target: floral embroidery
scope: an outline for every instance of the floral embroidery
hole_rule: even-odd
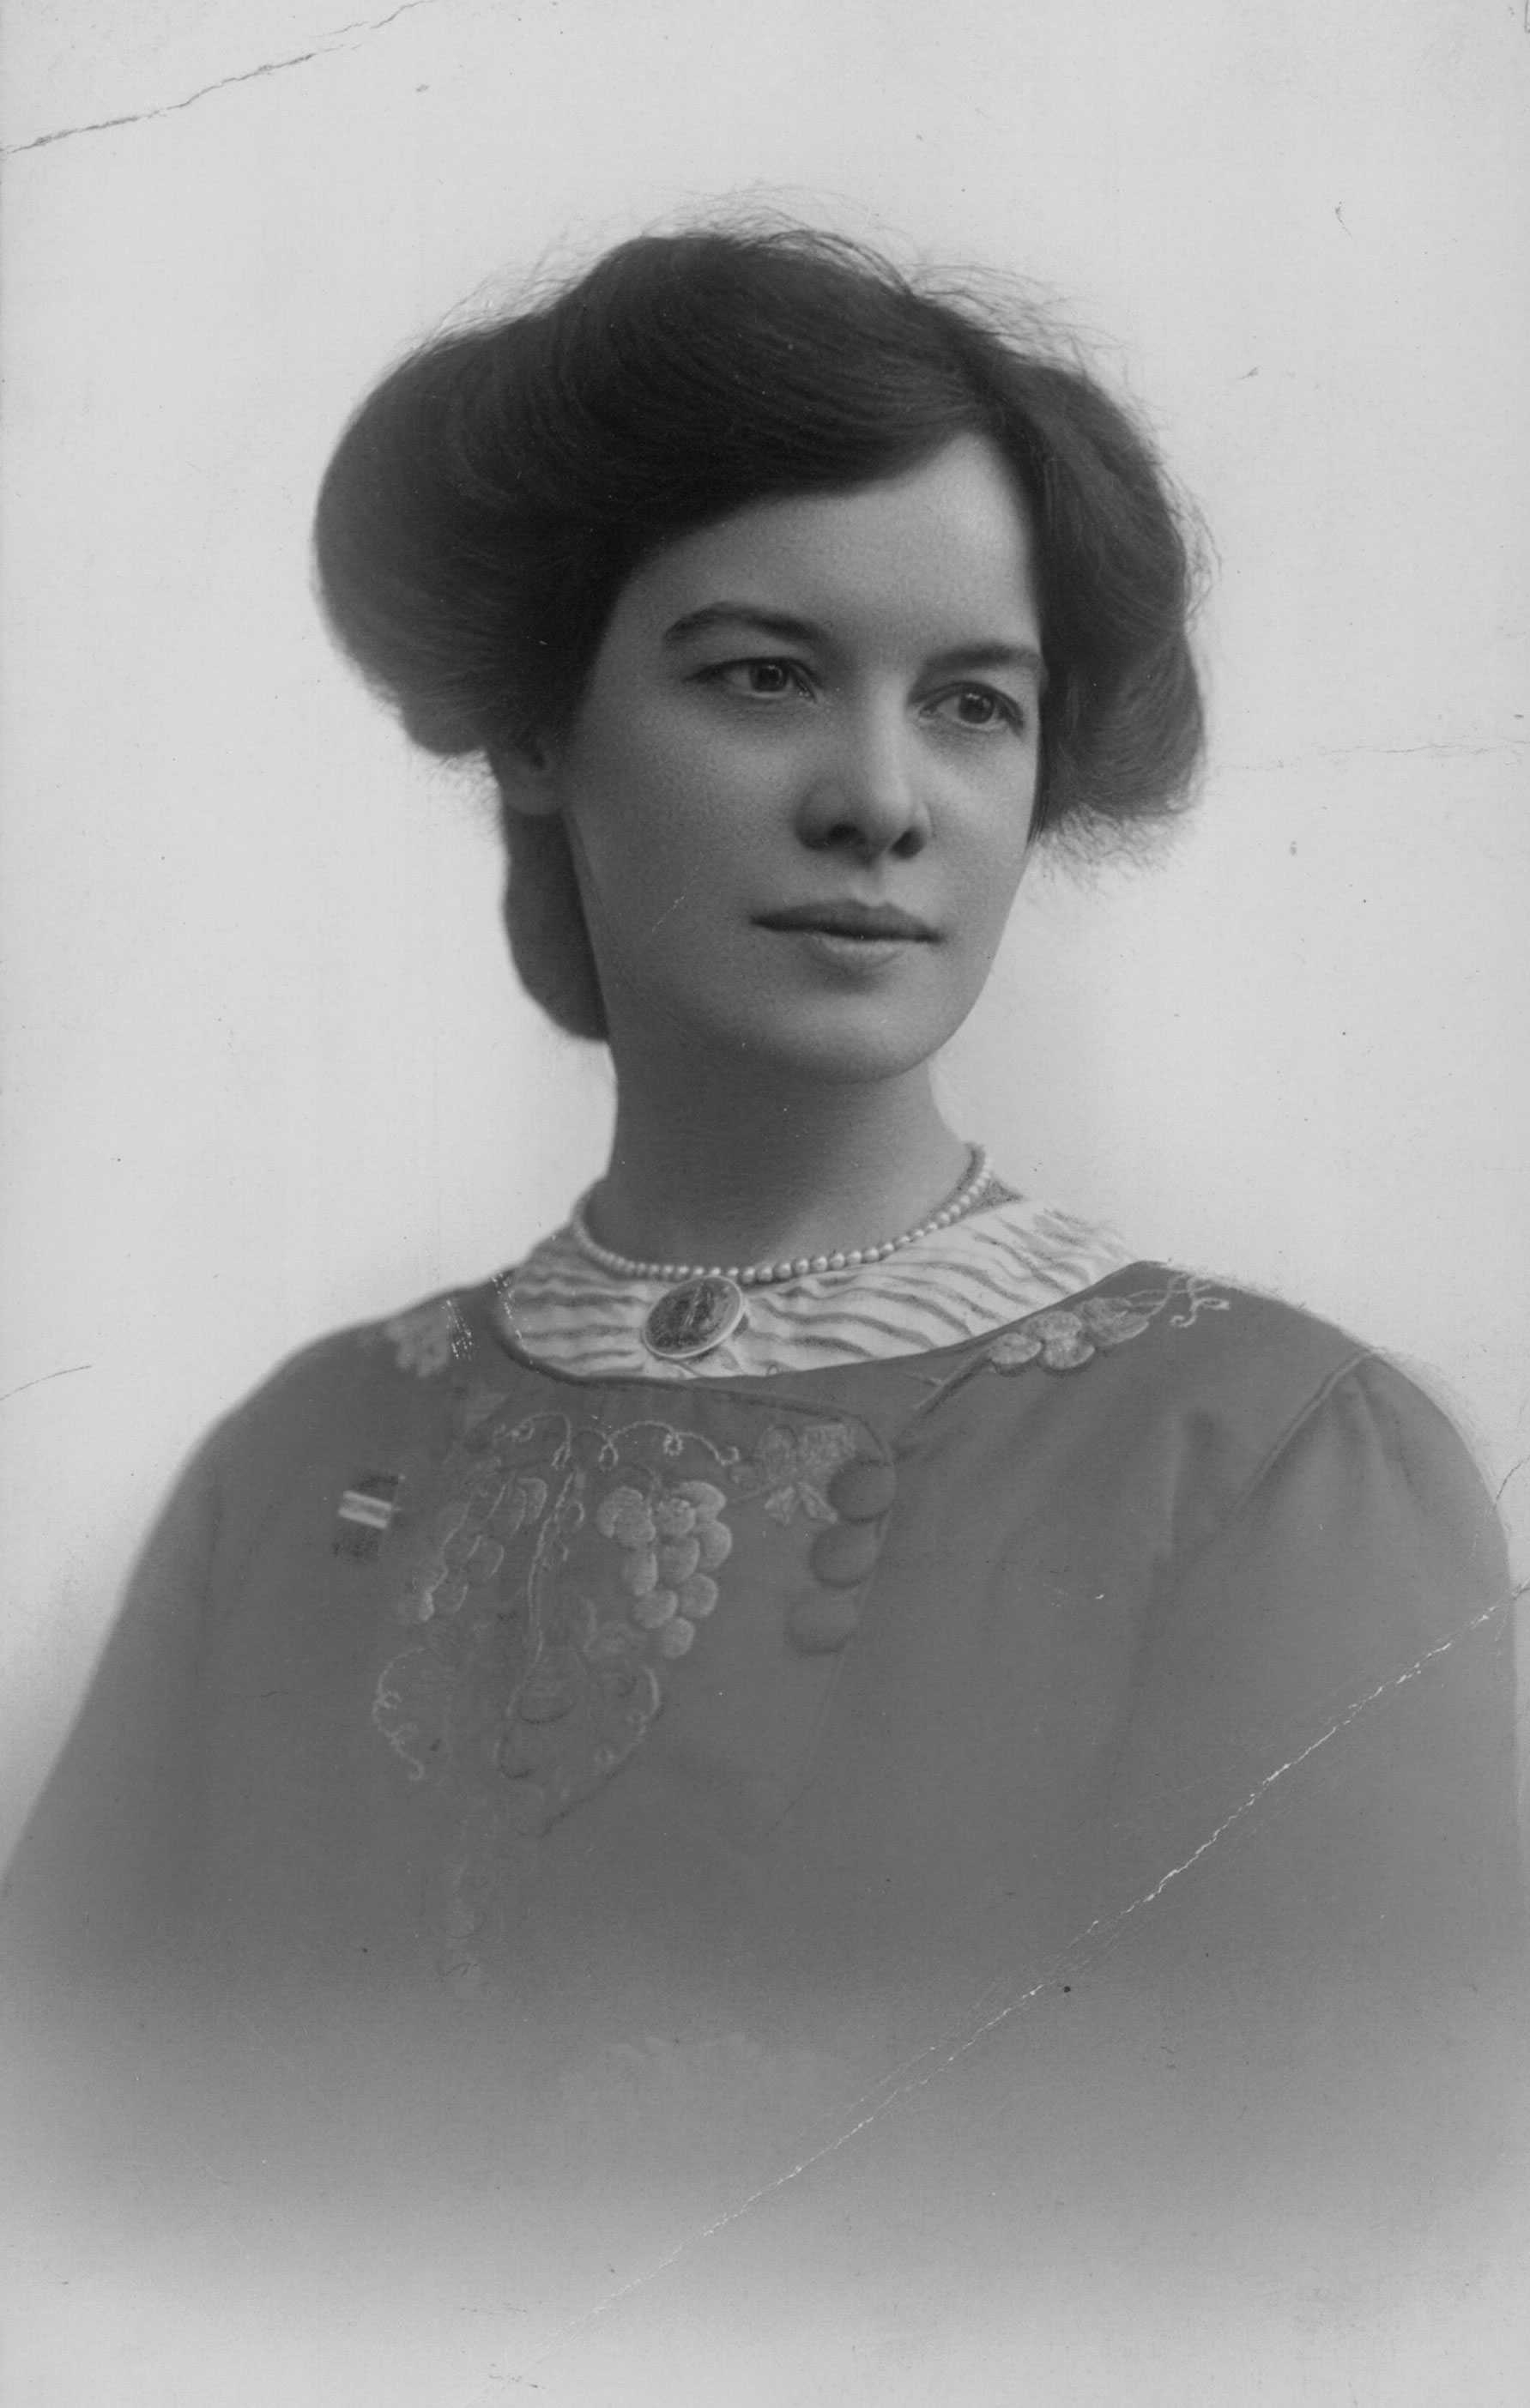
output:
[[[801,1515],[811,1524],[839,1524],[823,1485],[859,1449],[845,1423],[772,1424],[751,1453],[654,1419],[616,1426],[551,1411],[514,1418],[504,1396],[479,1389],[456,1400],[456,1440],[440,1469],[437,1508],[421,1523],[394,1611],[406,1635],[377,1677],[371,1720],[416,1784],[436,1784],[454,1803],[458,1837],[444,1859],[437,1969],[453,1988],[469,1995],[482,1981],[483,1929],[497,1914],[507,1860],[611,1777],[639,1745],[661,1708],[675,1664],[700,1645],[736,1542],[729,1512],[758,1497],[769,1528]]]
[[[799,1507],[807,1519],[831,1524],[837,1518],[823,1491],[836,1469],[856,1454],[856,1441],[850,1426],[841,1423],[812,1424],[799,1433],[779,1426],[768,1428],[758,1443],[752,1462],[738,1464],[732,1472],[733,1484],[741,1495],[750,1496],[765,1492],[765,1512],[777,1521],[790,1523]]]
[[[398,1368],[423,1379],[434,1376],[470,1351],[471,1340],[456,1304],[450,1297],[423,1304],[392,1319],[384,1326],[384,1335],[393,1345]]]
[[[1083,1367],[1101,1351],[1109,1351],[1140,1335],[1167,1306],[1178,1301],[1184,1309],[1169,1315],[1169,1326],[1191,1327],[1203,1311],[1227,1311],[1228,1300],[1212,1293],[1203,1279],[1185,1274],[1158,1294],[1089,1297],[1075,1305],[1048,1308],[1031,1315],[1002,1335],[987,1349],[987,1360],[1002,1372],[1012,1373],[1037,1362],[1048,1371],[1068,1371]]]
[[[612,1429],[548,1412],[513,1422],[493,1403],[468,1398],[458,1414],[459,1438],[442,1470],[447,1498],[424,1530],[395,1610],[414,1639],[384,1667],[374,1696],[373,1723],[419,1781],[432,1769],[473,1789],[475,1773],[496,1771],[520,1792],[519,1828],[536,1831],[602,1784],[636,1747],[663,1702],[663,1674],[690,1650],[721,1600],[718,1574],[733,1551],[728,1496],[759,1497],[772,1520],[836,1521],[822,1484],[857,1450],[851,1427],[839,1423],[768,1428],[751,1457],[656,1420]]]

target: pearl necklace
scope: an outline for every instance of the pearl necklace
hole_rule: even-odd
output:
[[[722,1267],[646,1261],[622,1254],[594,1240],[586,1219],[587,1195],[575,1206],[568,1226],[580,1250],[602,1269],[618,1278],[662,1282],[667,1291],[649,1314],[642,1333],[648,1351],[665,1359],[687,1359],[711,1351],[736,1329],[743,1316],[746,1289],[828,1272],[849,1271],[880,1261],[965,1217],[978,1204],[990,1179],[987,1150],[976,1145],[962,1182],[945,1204],[916,1226],[879,1244],[779,1261]]]

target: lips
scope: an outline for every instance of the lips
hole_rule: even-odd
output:
[[[776,931],[811,931],[843,938],[873,940],[935,941],[936,930],[916,917],[889,905],[870,905],[851,900],[805,904],[758,915],[756,924]]]

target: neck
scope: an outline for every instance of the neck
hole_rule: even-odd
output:
[[[609,1164],[590,1202],[590,1226],[603,1242],[637,1258],[693,1264],[778,1260],[873,1244],[912,1226],[939,1206],[965,1176],[969,1152],[940,1117],[926,1067],[875,1082],[835,1084],[753,1070],[743,1079],[736,1067],[692,1057],[677,1062],[671,1051],[661,1062],[618,1057],[618,1109]]]

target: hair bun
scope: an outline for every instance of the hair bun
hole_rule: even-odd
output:
[[[441,759],[458,759],[485,751],[485,738],[478,714],[436,695],[417,693],[389,696],[395,701],[408,738],[423,751]]]
[[[572,857],[562,821],[555,816],[531,817],[506,809],[502,815],[508,862],[503,913],[516,971],[528,994],[564,1031],[583,1039],[603,1040],[608,1035],[607,1019]]]

